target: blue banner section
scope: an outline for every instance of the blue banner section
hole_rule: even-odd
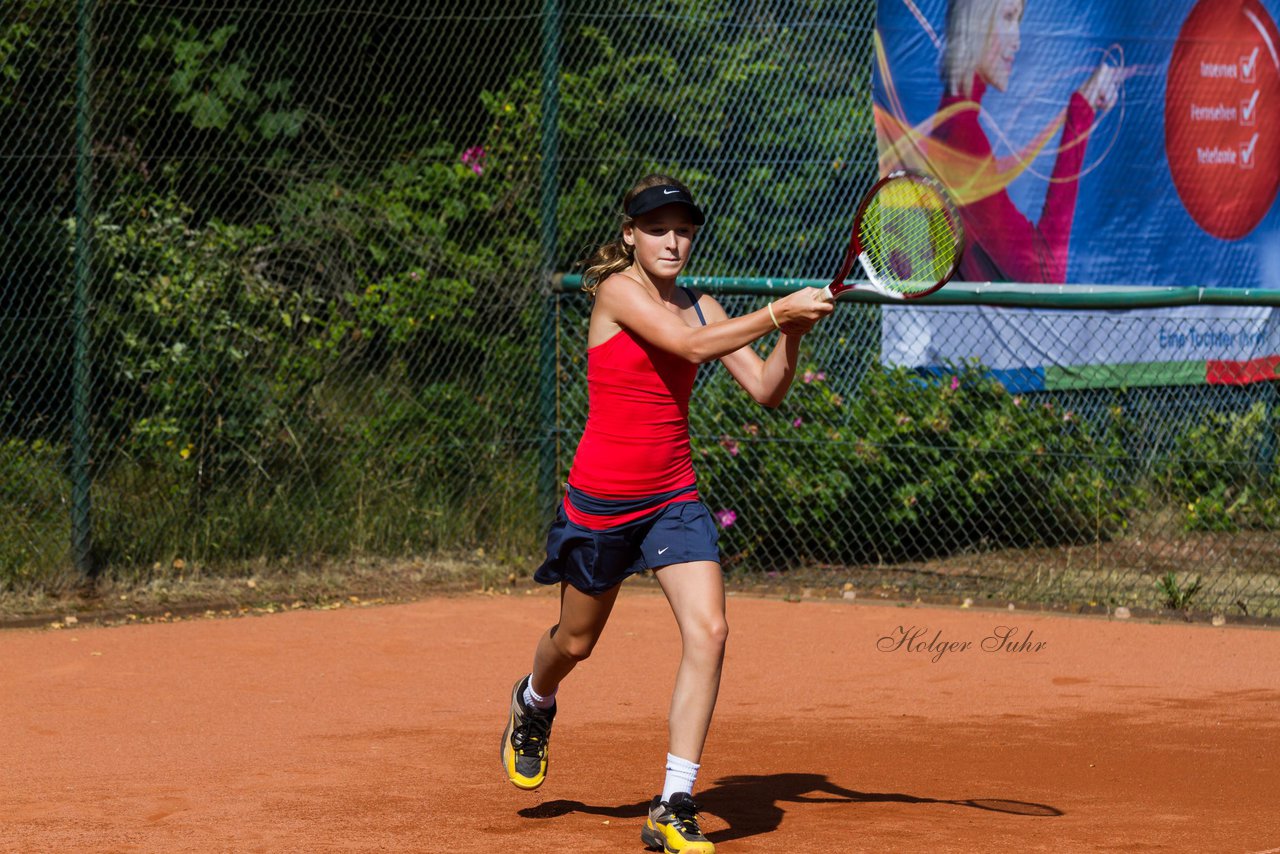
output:
[[[1280,40],[1273,22],[1279,0],[1174,0],[1162,4],[1106,0],[1084,4],[987,0],[882,0],[878,8],[879,50],[872,84],[884,171],[898,165],[924,167],[953,188],[966,211],[974,258],[963,270],[966,280],[1042,281],[1221,287],[1280,287],[1280,208],[1275,203],[1280,177]]]
[[[881,173],[905,166],[935,175],[955,195],[966,231],[965,255],[957,280],[1280,289],[1280,35],[1274,21],[1280,0],[1174,0],[1162,4],[1106,0],[1081,4],[992,0],[882,0],[878,7],[873,93]],[[1205,371],[1168,371],[1167,376],[1271,378],[1270,368],[1233,370],[1232,364],[1273,366],[1280,349],[1280,331],[1270,309],[1202,307],[1128,312],[1011,311],[978,307],[927,309],[907,305],[884,310],[883,361],[927,368],[975,357],[1020,387],[1034,388],[1048,372],[1086,367],[1092,376],[1112,376],[1097,366],[1205,362]]]

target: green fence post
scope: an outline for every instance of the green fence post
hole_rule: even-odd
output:
[[[555,270],[557,245],[559,60],[560,12],[558,0],[544,0],[542,23],[541,144],[541,202],[540,206],[542,278],[540,291],[545,294],[546,314],[542,330],[540,352],[540,407],[542,440],[539,465],[539,500],[545,518],[552,514],[557,495],[556,476],[557,461],[556,446],[557,429],[555,399],[558,380],[555,347],[558,299],[551,286],[551,277]]]
[[[83,581],[92,577],[91,483],[90,378],[88,361],[90,344],[89,289],[91,279],[92,179],[91,95],[91,27],[93,0],[77,0],[76,154],[73,325],[73,350],[71,457],[71,506],[72,556],[74,565]]]
[[[1265,481],[1270,479],[1274,472],[1277,459],[1277,437],[1280,432],[1280,416],[1278,416],[1277,401],[1280,396],[1280,384],[1267,382],[1265,414],[1262,435],[1259,452],[1259,474]]]

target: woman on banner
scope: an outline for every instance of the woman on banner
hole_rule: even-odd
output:
[[[1011,165],[1002,169],[979,121],[982,100],[989,86],[1003,93],[1008,86],[1019,44],[1024,0],[949,0],[942,64],[944,94],[928,147],[931,164],[957,196],[966,231],[966,245],[958,280],[1057,283],[1065,282],[1071,228],[1088,137],[1097,114],[1115,105],[1124,69],[1102,62],[1070,97],[1062,123],[1062,137],[1039,219],[1033,223],[1013,202],[1006,187],[1022,170]],[[1056,128],[1055,122],[1031,145],[1032,158]]]

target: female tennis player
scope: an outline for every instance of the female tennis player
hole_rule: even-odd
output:
[[[559,620],[538,640],[531,673],[516,680],[501,748],[502,764],[512,784],[530,790],[544,783],[557,688],[574,667],[589,656],[603,630],[625,577],[652,569],[672,609],[683,641],[670,710],[666,775],[661,794],[654,797],[641,836],[647,845],[671,852],[712,852],[715,846],[701,833],[692,793],[718,689],[727,631],[717,529],[697,491],[688,431],[688,405],[698,364],[719,359],[748,394],[764,406],[778,406],[793,381],[801,337],[833,308],[817,288],[801,289],[749,314],[730,319],[715,299],[676,285],[704,216],[685,185],[666,175],[651,175],[638,182],[623,198],[621,235],[595,252],[584,275],[584,288],[593,298],[587,344],[589,413],[570,473],[567,492],[547,537],[547,558],[533,577],[540,583],[561,585]],[[749,345],[774,332],[781,333],[767,358],[761,359]]]

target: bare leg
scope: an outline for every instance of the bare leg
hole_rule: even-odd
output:
[[[533,691],[542,696],[548,696],[555,691],[565,676],[580,662],[588,657],[603,630],[622,584],[595,596],[583,593],[567,583],[561,583],[561,606],[559,622],[542,635],[536,650],[532,674]]]
[[[672,698],[669,723],[669,753],[695,763],[699,762],[717,697],[728,627],[725,612],[725,595],[720,565],[709,560],[661,567],[655,574],[673,610],[682,637],[682,654]]]

